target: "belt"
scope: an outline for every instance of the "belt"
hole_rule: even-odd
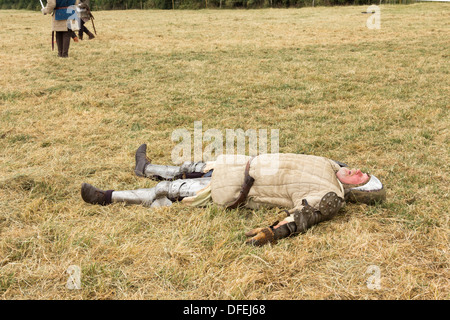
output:
[[[244,181],[241,187],[240,193],[238,197],[234,202],[227,206],[228,209],[234,209],[239,207],[244,204],[244,203],[253,184],[255,180],[254,178],[253,178],[249,175],[250,165],[254,157],[251,157],[247,163],[246,166],[244,176]]]

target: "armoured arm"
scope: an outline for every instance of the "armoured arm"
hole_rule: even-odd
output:
[[[333,192],[327,192],[320,200],[317,206],[317,209],[311,206],[305,198],[301,204],[287,212],[287,217],[281,222],[277,222],[269,228],[260,228],[254,229],[247,233],[246,234],[247,237],[252,237],[245,243],[259,246],[268,243],[276,243],[277,240],[304,232],[314,225],[324,221],[329,220],[336,215],[344,203],[344,199],[338,196]]]

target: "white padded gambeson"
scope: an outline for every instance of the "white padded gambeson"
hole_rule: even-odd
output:
[[[263,206],[274,207],[282,207],[292,209],[302,207],[302,200],[306,199],[310,205],[317,209],[321,198],[327,193],[331,191],[344,199],[344,190],[335,173],[339,170],[339,165],[327,158],[309,155],[295,154],[265,154],[256,157],[252,160],[249,173],[255,180],[247,198],[247,207],[256,208]],[[238,197],[244,178],[245,167],[250,157],[225,155],[219,157],[215,163],[211,183],[211,196],[215,203],[225,206],[233,202]]]

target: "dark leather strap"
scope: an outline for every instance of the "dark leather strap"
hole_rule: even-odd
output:
[[[94,18],[92,14],[90,12],[91,20],[93,27],[95,35],[97,35],[95,25],[93,19],[94,21]]]
[[[254,158],[255,157],[251,157],[247,163],[245,170],[244,182],[242,184],[240,193],[238,197],[232,204],[227,206],[228,209],[234,209],[242,205],[245,201],[252,186],[254,182],[254,178],[252,178],[249,174],[250,166],[251,162]]]

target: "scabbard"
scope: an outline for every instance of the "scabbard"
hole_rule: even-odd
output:
[[[94,31],[95,35],[97,35],[95,26],[94,22],[94,18],[91,14],[91,19]]]

